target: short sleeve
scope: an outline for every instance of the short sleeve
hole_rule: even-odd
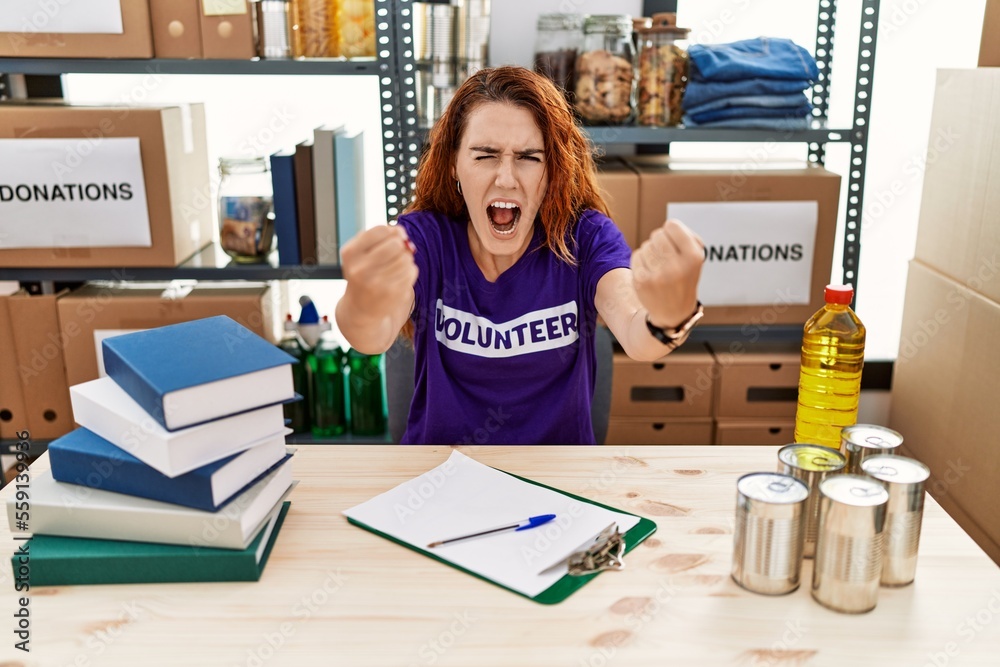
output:
[[[596,296],[597,285],[602,277],[608,272],[617,268],[630,268],[632,251],[625,240],[624,235],[612,220],[598,211],[589,210],[582,215],[578,223],[577,237],[579,245],[578,257],[581,275],[588,296],[592,303]]]
[[[435,221],[418,214],[403,214],[397,218],[397,224],[403,227],[416,250],[414,257],[419,272],[417,281],[414,286],[415,298],[415,310],[421,311],[426,304],[429,287],[429,281],[434,274],[433,268],[435,251],[439,251],[440,242],[434,243],[431,238],[436,230]]]

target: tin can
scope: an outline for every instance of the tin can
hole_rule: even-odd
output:
[[[879,425],[857,424],[843,429],[841,433],[841,452],[847,460],[846,472],[856,475],[864,475],[861,465],[862,461],[870,456],[895,453],[904,441],[902,435],[891,429]]]
[[[812,596],[822,605],[838,612],[851,613],[864,613],[876,607],[883,561],[884,530],[888,493],[879,481],[856,475],[842,474],[828,477],[819,486],[821,499],[820,516],[812,584]]]
[[[929,468],[921,462],[903,456],[882,455],[866,458],[861,465],[865,473],[883,483],[889,493],[885,527],[885,552],[881,577],[881,585],[893,587],[904,586],[914,582],[925,494],[925,483],[930,474]]]
[[[844,456],[836,451],[820,445],[810,444],[792,444],[781,448],[778,452],[779,465],[777,472],[793,476],[804,483],[809,490],[809,497],[806,504],[806,524],[803,551],[803,557],[812,558],[814,554],[819,521],[820,498],[818,488],[819,484],[830,475],[843,472],[846,462]]]
[[[793,592],[799,587],[805,521],[805,505],[810,493],[804,483],[788,475],[760,472],[743,475],[737,482],[737,500],[734,536],[734,555],[731,575],[735,582],[748,591],[769,595],[780,595]]]

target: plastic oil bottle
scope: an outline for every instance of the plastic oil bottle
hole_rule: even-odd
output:
[[[854,297],[852,286],[828,285],[825,290],[825,305],[805,324],[802,347],[795,431],[794,438],[796,443],[813,443],[839,450],[841,429],[856,423],[866,334],[864,326],[849,305]]]
[[[345,353],[337,339],[328,331],[324,331],[309,358],[312,380],[312,433],[314,437],[330,437],[343,435],[347,429],[347,416],[345,396]]]

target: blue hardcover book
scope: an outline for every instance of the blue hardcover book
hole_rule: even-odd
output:
[[[282,152],[272,155],[270,159],[273,193],[273,202],[275,218],[274,225],[278,243],[279,266],[296,266],[301,264],[300,242],[299,238],[294,161],[294,154]]]
[[[363,132],[359,131],[337,133],[335,137],[335,151],[336,217],[340,249],[353,237],[365,229],[365,208],[364,204],[365,194],[364,179]]]
[[[290,365],[297,360],[227,316],[217,316],[108,338],[102,342],[105,372],[154,419],[166,429],[172,431],[293,399],[295,395]]]
[[[170,478],[89,430],[81,427],[51,442],[48,447],[52,476],[58,481],[171,503],[214,513],[292,456],[285,448],[284,432],[243,451],[175,477]]]

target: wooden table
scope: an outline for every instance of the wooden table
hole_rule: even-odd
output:
[[[0,665],[62,666],[117,665],[282,666],[286,665],[515,667],[559,664],[567,667],[745,665],[913,666],[1000,665],[1000,570],[932,499],[927,499],[916,584],[900,589],[881,589],[877,609],[861,616],[838,614],[819,606],[810,597],[811,561],[803,566],[803,587],[788,596],[766,597],[743,591],[729,578],[736,479],[741,473],[775,469],[775,447],[470,447],[461,450],[484,463],[654,519],[659,531],[626,557],[626,570],[602,574],[559,606],[541,606],[349,525],[340,512],[446,460],[449,447],[300,446],[293,464],[300,483],[292,495],[292,507],[260,583],[135,585],[40,588],[31,591],[31,653],[12,650],[11,616],[17,605],[8,561],[0,565],[0,613],[4,617]],[[12,550],[13,541],[4,520],[0,543]],[[32,468],[48,466],[44,456]]]

